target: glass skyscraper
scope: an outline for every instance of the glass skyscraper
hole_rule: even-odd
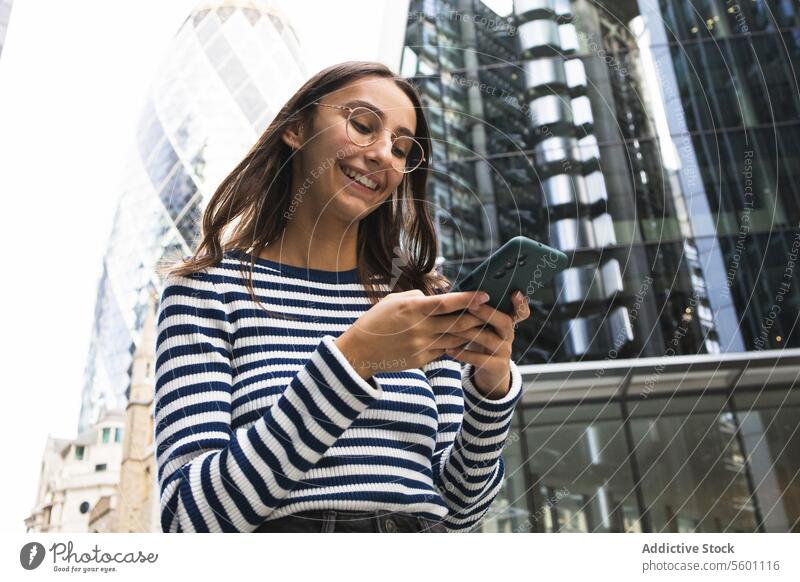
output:
[[[420,87],[435,140],[429,195],[440,233],[442,269],[456,278],[508,239],[521,233],[565,251],[572,261],[545,291],[532,296],[532,317],[517,327],[514,360],[523,365],[526,389],[507,448],[506,489],[483,524],[485,531],[800,531],[800,433],[800,400],[796,390],[800,361],[798,254],[800,250],[800,167],[796,161],[800,132],[800,94],[794,72],[800,63],[800,8],[790,1],[662,0],[516,0],[500,15],[479,0],[411,0],[401,72]]]
[[[141,117],[129,173],[118,206],[98,288],[93,332],[83,391],[78,431],[86,429],[97,417],[102,409],[126,406],[132,357],[139,340],[151,290],[160,293],[161,283],[155,268],[164,257],[179,258],[192,253],[204,204],[228,172],[240,161],[280,108],[308,76],[296,34],[282,14],[268,2],[249,0],[225,0],[203,3],[194,9],[177,32],[171,51],[151,87],[150,96]]]

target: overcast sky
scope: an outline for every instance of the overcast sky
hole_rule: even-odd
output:
[[[198,0],[15,0],[0,65],[0,193],[3,206],[2,243],[6,250],[2,294],[4,310],[2,340],[4,405],[2,436],[6,444],[4,500],[0,505],[0,532],[25,532],[23,521],[33,507],[46,435],[75,438],[99,276],[125,165],[132,147],[135,125],[151,78],[175,33]],[[385,18],[395,22],[407,1],[343,0],[332,2],[289,0],[277,2],[290,18],[307,53],[309,75],[332,63],[348,60],[382,60],[397,70],[379,49]],[[396,37],[398,60],[403,33]]]

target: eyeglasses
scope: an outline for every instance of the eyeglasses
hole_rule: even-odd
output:
[[[402,135],[398,136],[384,127],[381,117],[374,111],[366,107],[351,107],[314,102],[314,104],[344,110],[349,112],[346,123],[346,132],[349,140],[355,145],[362,147],[370,146],[377,141],[383,130],[389,131],[392,137],[391,146],[392,159],[391,166],[399,172],[406,174],[411,172],[418,168],[425,159],[424,150],[420,142],[409,136]]]

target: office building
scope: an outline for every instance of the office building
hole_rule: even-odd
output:
[[[510,237],[523,234],[566,252],[572,262],[547,288],[531,296],[533,315],[516,329],[515,360],[523,367],[526,389],[507,448],[506,489],[483,523],[483,531],[798,531],[800,515],[800,459],[798,375],[800,287],[796,265],[800,242],[800,182],[792,144],[800,143],[800,101],[792,72],[800,62],[800,12],[795,3],[655,0],[514,0],[502,14],[478,0],[411,0],[401,72],[419,86],[434,135],[433,173],[428,191],[441,237],[441,268],[451,277],[462,275]]]
[[[106,531],[107,524],[111,522],[116,505],[123,445],[124,412],[119,410],[104,411],[98,422],[72,440],[48,437],[42,461],[36,498],[31,514],[25,519],[26,531],[40,533]]]

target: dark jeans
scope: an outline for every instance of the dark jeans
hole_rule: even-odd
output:
[[[288,532],[327,533],[331,532],[348,533],[412,533],[416,532],[433,533],[447,533],[443,523],[420,516],[403,512],[381,510],[367,511],[317,510],[315,511],[305,511],[263,522],[253,533]]]

